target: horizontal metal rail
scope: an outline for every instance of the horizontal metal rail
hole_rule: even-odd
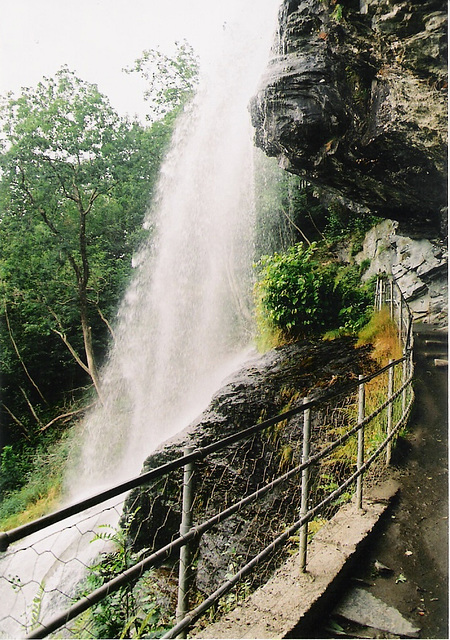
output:
[[[261,497],[283,482],[315,464],[342,444],[361,429],[380,413],[378,409],[327,447],[313,456],[307,461],[290,470],[284,474],[203,523],[192,528],[184,535],[179,537],[127,570],[83,598],[70,608],[33,632],[26,638],[41,638],[45,637],[65,624],[126,584],[138,579],[149,569],[159,566],[175,552],[188,543],[199,538],[210,529],[222,522],[240,510],[245,506]],[[412,398],[407,410],[398,422],[396,427],[366,463],[337,489],[299,520],[290,527],[288,535],[283,534],[250,562],[246,574],[257,564],[304,524],[313,518],[322,508],[335,500],[360,476],[365,472],[370,464],[394,437],[409,412],[412,402]],[[209,603],[208,608],[219,598],[233,587],[242,577],[244,567],[237,575],[241,576],[229,582],[229,588],[223,591],[224,585],[216,592],[220,594]],[[391,403],[412,382],[412,374],[391,398]],[[191,612],[184,620],[188,620],[180,630],[186,628],[191,621]],[[384,369],[394,366],[393,362]],[[384,409],[390,402],[386,402],[383,406]],[[201,611],[197,617],[205,610],[200,607]]]
[[[186,616],[161,638],[175,638],[192,624],[221,598],[228,593],[231,589],[277,548],[289,539],[302,525],[307,523],[314,517],[326,506],[338,498],[350,486],[367,471],[374,461],[393,439],[407,419],[412,407],[413,399],[412,396],[407,408],[391,433],[361,467],[353,474],[339,487],[288,528],[268,546],[243,567],[197,607]]]
[[[324,394],[288,411],[254,425],[204,447],[195,449],[191,454],[182,456],[172,461],[94,495],[35,520],[5,532],[0,532],[0,552],[5,552],[10,544],[93,507],[138,487],[142,486],[192,462],[204,459],[209,455],[222,450],[235,443],[278,423],[288,419],[320,404],[351,393],[356,390],[361,383],[366,383],[381,375],[391,367],[403,362],[407,356],[407,354],[373,373],[366,376],[360,381],[355,381],[344,386],[338,390],[329,392]]]

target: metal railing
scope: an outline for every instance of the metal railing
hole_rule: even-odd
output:
[[[257,578],[248,579],[256,566],[260,581],[291,552],[298,551],[301,570],[306,571],[308,539],[317,527],[336,512],[340,504],[355,495],[355,508],[362,509],[364,488],[391,458],[393,441],[406,423],[413,403],[412,316],[400,290],[392,278],[379,277],[376,290],[375,309],[387,308],[397,325],[403,354],[376,372],[359,378],[338,390],[298,399],[292,408],[216,442],[184,451],[183,455],[124,483],[21,527],[0,534],[0,549],[5,552],[2,562],[25,552],[34,554],[37,573],[42,555],[50,554],[54,573],[54,559],[72,574],[77,561],[81,572],[73,587],[65,593],[58,584],[48,587],[41,577],[31,577],[22,585],[11,573],[1,576],[18,596],[28,590],[28,620],[14,620],[24,628],[28,638],[42,638],[64,627],[65,633],[80,637],[96,637],[83,614],[114,594],[153,592],[154,598],[149,613],[141,600],[137,605],[141,630],[155,612],[163,619],[164,638],[182,637],[210,609],[225,610],[259,584]],[[134,564],[84,595],[77,595],[75,585],[83,582],[83,575],[100,566],[95,558],[68,557],[65,545],[57,552],[61,528],[53,532],[54,524],[65,521],[65,530],[74,530],[90,540],[99,538],[117,544],[117,530],[112,527],[106,530],[92,523],[92,509],[100,505],[101,526],[109,513],[134,523],[133,544],[137,548],[143,520],[150,524],[152,538],[146,540],[148,548],[126,556],[125,566],[133,555]],[[209,543],[223,545],[228,535],[237,548],[225,547],[226,567],[208,595],[199,586],[198,570],[195,585],[192,577],[193,567],[206,561]],[[44,595],[50,593],[62,613],[51,615],[51,607],[42,606]],[[182,508],[173,507],[180,485],[183,489]],[[155,606],[162,601],[157,589],[166,593],[168,604]],[[38,531],[51,531],[46,538],[35,541]],[[128,498],[124,515],[121,507],[124,496],[134,489]],[[22,547],[8,550],[10,544],[24,539]],[[242,586],[240,592],[229,602],[226,596]],[[228,495],[243,495],[238,501],[228,500]],[[130,518],[139,509],[139,520]],[[102,551],[104,560],[111,550]],[[196,604],[189,612],[189,602]],[[127,538],[132,530],[125,528]],[[155,580],[159,586],[152,591]]]

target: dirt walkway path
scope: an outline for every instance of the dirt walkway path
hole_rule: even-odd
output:
[[[393,463],[393,474],[401,486],[399,498],[379,533],[360,561],[347,585],[348,589],[357,584],[387,604],[395,608],[408,620],[421,629],[420,638],[448,638],[448,387],[448,372],[446,367],[435,367],[434,360],[442,349],[436,343],[437,336],[424,325],[417,328],[415,341],[416,381],[415,387],[416,399],[408,437],[400,440]],[[345,634],[349,637],[363,637],[392,638],[397,636],[352,624],[334,615],[316,638],[329,638]],[[379,562],[390,570],[382,569]],[[336,633],[329,631],[333,625]]]

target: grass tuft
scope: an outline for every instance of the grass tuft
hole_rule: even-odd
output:
[[[358,335],[357,347],[369,344],[373,344],[373,351],[372,356],[381,367],[387,365],[390,359],[399,359],[402,355],[402,347],[399,339],[395,322],[390,318],[390,314],[388,308],[382,308],[380,311],[374,312],[370,320],[361,330]]]

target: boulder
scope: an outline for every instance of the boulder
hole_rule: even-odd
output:
[[[206,410],[179,435],[164,444],[146,459],[143,471],[157,467],[182,455],[184,446],[202,447],[300,405],[306,395],[318,396],[330,389],[338,389],[357,379],[358,373],[374,370],[369,347],[355,348],[353,338],[340,338],[331,342],[304,340],[275,349],[262,356],[255,356],[238,372],[225,381],[224,386],[215,394]],[[284,471],[300,463],[302,452],[302,413],[211,455],[195,465],[195,482],[194,523],[202,522],[265,484]],[[227,573],[231,573],[247,559],[258,552],[284,529],[286,523],[298,519],[300,481],[296,476],[203,535],[197,548],[196,575],[197,588],[206,593],[213,591]],[[126,501],[123,520],[128,520],[128,534],[135,552],[144,548],[156,549],[177,537],[181,518],[181,503],[182,469],[157,482],[132,491]],[[326,429],[321,421],[321,410],[313,413],[314,446],[320,446],[320,438],[326,437]],[[257,576],[262,580],[265,574],[262,569]],[[333,470],[327,466],[327,474]]]

